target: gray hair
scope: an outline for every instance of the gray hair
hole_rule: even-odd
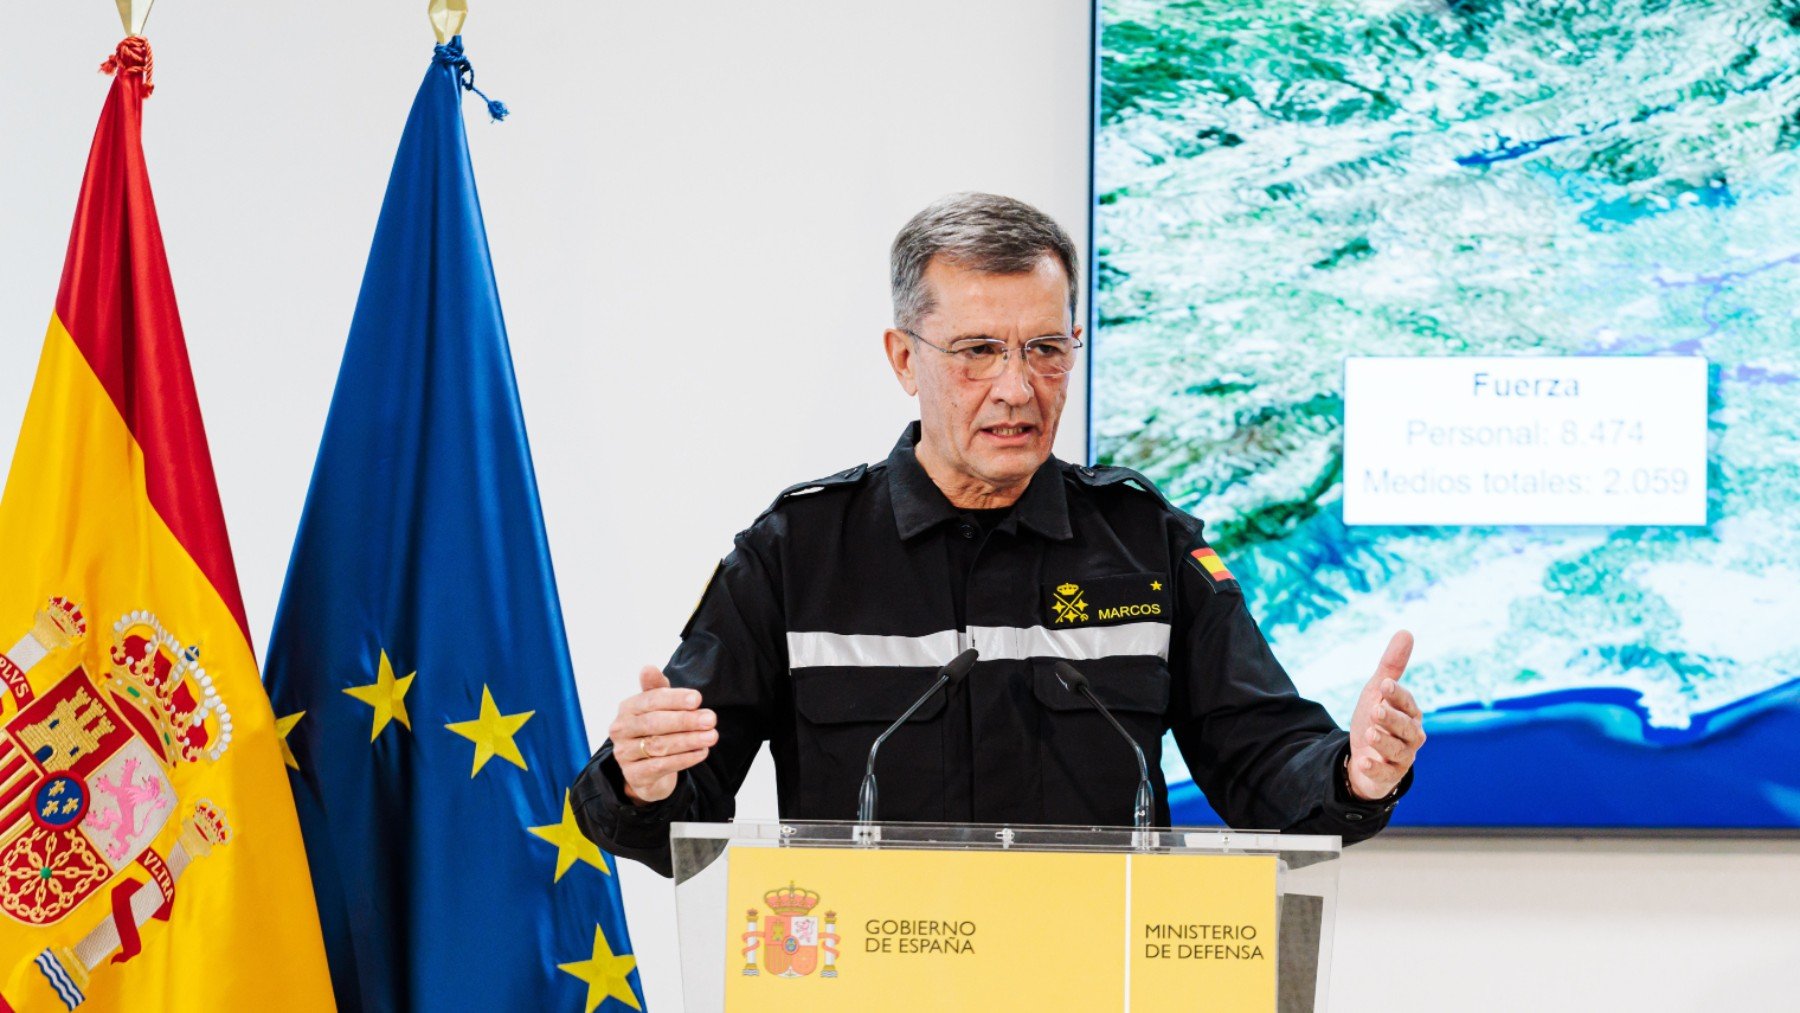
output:
[[[911,217],[895,238],[890,255],[891,289],[895,327],[912,331],[935,307],[933,295],[923,278],[932,259],[940,255],[960,267],[993,274],[1019,274],[1033,271],[1044,256],[1053,254],[1060,262],[1068,279],[1069,305],[1072,321],[1078,304],[1079,262],[1073,241],[1055,221],[1032,206],[1011,198],[985,193],[967,192],[946,195]]]

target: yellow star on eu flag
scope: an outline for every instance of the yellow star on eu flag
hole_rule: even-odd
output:
[[[345,688],[343,692],[373,707],[373,724],[370,741],[373,742],[390,722],[396,719],[410,731],[410,719],[405,707],[404,698],[416,676],[416,671],[396,680],[393,667],[383,649],[379,657],[377,681],[368,685]]]
[[[526,828],[534,835],[557,846],[558,852],[553,882],[559,881],[578,859],[610,876],[611,872],[599,847],[582,833],[574,818],[569,791],[565,790],[561,821],[555,824]]]
[[[299,766],[287,740],[290,733],[295,726],[305,715],[305,710],[275,719],[275,726],[281,755],[288,767],[298,770]]]
[[[635,1010],[642,1009],[628,981],[628,976],[636,966],[635,957],[629,954],[614,956],[600,926],[596,925],[592,954],[587,961],[558,964],[559,969],[587,983],[588,987],[585,1009],[586,1013],[592,1013],[606,998],[614,998]]]
[[[474,742],[475,746],[471,778],[479,772],[488,760],[498,755],[522,769],[529,769],[513,737],[536,712],[530,711],[509,715],[501,714],[494,702],[488,687],[484,684],[479,715],[473,720],[445,724],[447,729]]]

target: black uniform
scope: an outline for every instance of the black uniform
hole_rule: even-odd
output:
[[[1347,736],[1320,706],[1298,696],[1247,610],[1234,579],[1210,576],[1191,555],[1205,548],[1200,522],[1167,504],[1147,479],[1127,469],[1079,467],[1050,458],[1010,510],[968,512],[952,505],[917,462],[915,423],[886,460],[789,489],[744,533],[714,575],[665,672],[674,686],[696,688],[718,716],[719,739],[704,762],[684,773],[670,798],[639,808],[626,799],[610,742],[602,746],[573,787],[574,814],[586,835],[606,849],[670,874],[669,822],[729,820],[737,791],[763,741],[772,743],[782,819],[853,820],[868,748],[961,649],[974,646],[981,658],[961,685],[939,694],[888,740],[878,759],[880,820],[1129,826],[1137,774],[1130,750],[1087,701],[1061,686],[1051,667],[1064,658],[1078,667],[1146,753],[1154,780],[1158,826],[1171,819],[1159,762],[1164,730],[1171,730],[1199,787],[1232,826],[1367,838],[1385,825],[1393,802],[1363,803],[1346,791]]]

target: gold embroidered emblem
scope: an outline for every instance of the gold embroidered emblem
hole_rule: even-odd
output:
[[[1055,588],[1053,608],[1057,616],[1056,623],[1065,623],[1084,622],[1088,620],[1088,606],[1079,586],[1072,583],[1064,583]]]

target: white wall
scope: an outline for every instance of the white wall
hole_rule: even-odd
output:
[[[995,189],[1039,204],[1080,236],[1085,232],[1089,12],[1084,0],[616,4],[476,0],[466,42],[484,88],[516,110],[504,125],[489,126],[475,103],[466,108],[589,728],[596,742],[642,662],[664,660],[715,559],[783,485],[884,455],[912,409],[879,361],[887,242],[911,211],[950,189]],[[253,632],[266,637],[398,132],[431,50],[423,2],[232,3],[161,0],[147,30],[156,49],[158,90],[147,106],[146,146]],[[1394,841],[1364,845],[1345,860],[1335,983],[1339,1010],[1768,1008],[1786,995],[1800,940],[1800,844]],[[0,455],[9,455],[58,279],[77,183],[106,82],[92,71],[119,36],[110,2],[9,4],[9,45],[0,76],[0,337],[10,368],[0,373]],[[669,884],[630,864],[621,871],[638,957],[653,1006],[680,1007]],[[739,799],[743,816],[774,815],[773,783],[765,767]],[[1071,403],[1060,452],[1081,455],[1081,404]]]

